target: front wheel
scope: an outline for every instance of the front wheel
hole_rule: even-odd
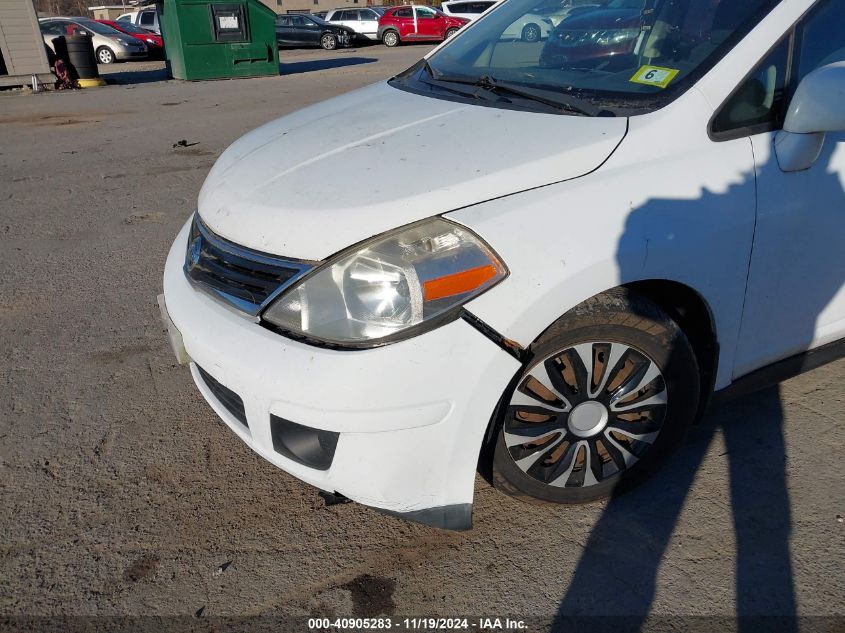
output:
[[[400,42],[400,40],[397,32],[393,31],[387,31],[382,35],[382,40],[383,44],[389,47],[396,47]]]
[[[521,38],[523,41],[532,43],[541,40],[541,31],[539,26],[533,23],[530,23],[523,28]]]
[[[321,47],[326,50],[333,50],[337,48],[338,42],[336,36],[332,34],[324,34],[321,39]]]
[[[650,301],[624,288],[592,298],[557,321],[531,347],[533,359],[517,378],[513,391],[505,394],[499,407],[500,425],[494,453],[493,476],[496,487],[509,494],[555,503],[583,503],[608,496],[619,486],[631,485],[666,460],[695,418],[699,399],[699,373],[695,354],[685,334],[671,318]]]
[[[107,47],[104,46],[97,49],[96,54],[98,62],[102,64],[111,64],[116,61],[116,57],[113,51]]]
[[[447,40],[454,36],[458,31],[458,28],[449,28],[445,33],[445,39]]]

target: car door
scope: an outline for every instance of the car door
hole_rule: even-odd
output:
[[[420,39],[438,39],[442,38],[445,27],[445,19],[440,19],[440,16],[431,9],[425,6],[414,5],[416,37]]]
[[[751,136],[755,156],[757,191],[757,220],[740,338],[734,372],[735,378],[771,363],[845,337],[845,184],[845,134],[827,134],[819,156],[808,170],[786,172],[780,168],[774,148],[776,130]],[[785,53],[780,63],[793,69],[786,85],[794,86],[810,72],[823,65],[845,60],[845,4],[839,0],[824,0],[800,22],[796,30],[791,63]],[[761,93],[752,86],[748,94]],[[780,45],[788,52],[788,43]]]
[[[293,26],[291,16],[287,15],[277,16],[276,23],[276,35],[277,43],[285,45],[292,45],[295,43],[293,37]]]
[[[416,36],[416,31],[414,15],[411,7],[403,7],[394,11],[393,15],[396,19],[401,39],[414,39]]]
[[[359,9],[357,12],[359,17],[358,28],[359,28],[358,32],[371,39],[376,39],[377,35],[379,16],[373,9]]]
[[[317,24],[308,19],[304,16],[300,15],[291,15],[293,26],[293,34],[294,42],[299,45],[308,46],[318,45],[320,39],[321,31]]]
[[[155,10],[149,10],[147,11],[143,11],[139,13],[138,25],[143,28],[150,30],[158,34],[160,34],[157,17],[157,14]]]
[[[319,34],[315,38],[312,31],[308,29],[306,19],[300,15],[291,15],[290,19],[292,27],[291,32],[291,42],[296,46],[311,46],[319,40]]]

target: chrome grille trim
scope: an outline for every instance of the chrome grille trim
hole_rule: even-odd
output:
[[[315,266],[315,262],[284,258],[239,246],[215,234],[202,221],[199,215],[195,213],[189,234],[184,267],[186,277],[194,287],[254,318],[278,296]]]

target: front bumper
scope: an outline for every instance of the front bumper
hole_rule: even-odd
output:
[[[325,491],[342,494],[354,501],[431,525],[460,529],[469,528],[476,467],[484,433],[496,404],[519,366],[516,360],[462,319],[417,337],[391,345],[367,350],[341,351],[319,348],[282,337],[215,301],[189,284],[183,272],[189,222],[178,235],[168,257],[164,278],[165,309],[181,337],[197,387],[215,411],[238,436],[265,459],[298,478]],[[340,433],[330,466],[325,470],[311,469],[274,451],[269,418],[273,415],[311,428]],[[199,371],[200,367],[217,382],[241,397],[248,427],[238,421],[213,393]]]
[[[115,49],[115,55],[116,59],[120,60],[139,59],[145,59],[148,57],[148,53],[146,49],[136,49]]]

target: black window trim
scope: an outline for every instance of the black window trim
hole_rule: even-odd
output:
[[[767,132],[776,131],[782,127],[786,109],[791,98],[792,90],[791,86],[794,49],[795,41],[795,25],[793,25],[786,34],[782,37],[756,61],[747,74],[742,78],[714,112],[708,123],[707,130],[709,138],[715,142],[724,142],[748,137]],[[781,46],[787,41],[788,39],[787,66],[785,72],[783,106],[777,120],[751,125],[744,125],[728,130],[718,132],[714,131],[714,123],[736,94],[745,86],[747,81],[754,75],[760,65]]]
[[[798,84],[796,69],[800,67],[800,45],[803,40],[803,31],[807,20],[812,18],[816,12],[831,4],[835,0],[821,0],[811,6],[800,16],[795,21],[781,38],[757,60],[746,75],[738,83],[734,89],[715,110],[713,115],[708,123],[707,130],[709,138],[715,142],[724,142],[754,136],[759,134],[781,130],[790,104]],[[722,132],[713,132],[713,124],[724,108],[755,72],[760,64],[788,39],[789,48],[785,75],[783,105],[776,121],[749,126],[743,126]]]

